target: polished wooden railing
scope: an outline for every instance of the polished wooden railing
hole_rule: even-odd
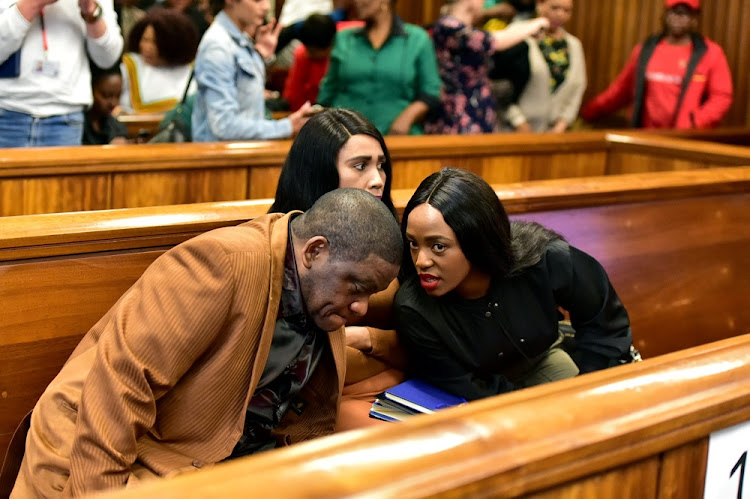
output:
[[[281,168],[290,146],[290,141],[193,144],[153,144],[0,150],[0,216],[252,199],[273,198]],[[393,189],[413,189],[429,174],[447,165],[468,169],[495,183],[654,171],[687,170],[721,166],[750,165],[750,148],[691,140],[681,137],[592,131],[566,134],[514,134],[510,135],[387,137],[393,161]]]
[[[622,498],[703,497],[709,434],[750,420],[750,334],[651,359],[496,397],[384,427],[336,435],[193,472],[172,479],[151,481],[135,488],[104,495],[111,498],[244,497],[250,492],[260,497],[387,497],[410,498],[433,497],[615,497]]]

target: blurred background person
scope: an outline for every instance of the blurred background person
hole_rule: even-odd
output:
[[[365,27],[347,30],[337,33],[328,71],[321,84],[317,102],[324,106],[349,108],[357,110],[374,123],[382,134],[406,135],[423,133],[423,120],[429,110],[439,105],[441,83],[432,41],[424,29],[405,22],[394,13],[394,0],[355,0],[358,17],[366,23]]]
[[[580,40],[566,31],[563,26],[570,19],[573,8],[573,0],[537,0],[536,9],[539,16],[547,18],[550,27],[540,36],[527,38],[523,47],[527,52],[526,57],[522,57],[521,62],[528,64],[529,78],[519,95],[517,103],[511,104],[504,113],[504,126],[519,132],[564,132],[573,124],[577,117],[587,82],[584,54]]]
[[[290,111],[297,111],[306,101],[316,102],[320,83],[328,68],[330,52],[336,32],[336,22],[329,16],[321,14],[312,14],[302,25],[299,36],[301,43],[294,51],[294,59],[284,87],[283,96],[288,102]]]
[[[180,101],[191,79],[192,65],[198,46],[198,32],[188,17],[178,10],[159,7],[152,7],[147,13],[132,29],[127,44],[127,53],[123,55],[122,69],[123,73],[123,90],[121,98],[121,111],[125,113],[143,114],[148,113],[163,113],[170,110]]]
[[[199,38],[204,34],[211,22],[206,17],[205,13],[198,6],[194,0],[164,0],[164,6],[170,8],[174,9],[186,15],[191,21],[197,30]]]
[[[0,148],[7,147],[81,145],[85,108],[92,103],[89,56],[96,66],[106,68],[115,64],[120,57],[123,43],[111,0],[65,0],[0,0],[0,64],[5,64],[0,81]]]
[[[85,118],[82,145],[120,144],[128,142],[128,131],[126,126],[115,118],[112,113],[119,104],[123,81],[119,64],[107,69],[100,69],[95,66],[91,66],[93,103],[85,114]]]
[[[633,103],[630,126],[640,128],[673,128],[684,129],[713,127],[719,124],[731,106],[733,95],[732,77],[724,52],[720,46],[697,32],[700,9],[700,0],[664,0],[663,33],[656,34],[634,48],[625,67],[612,84],[583,108],[582,116],[589,122],[612,113]]]
[[[270,8],[269,0],[215,0],[213,5],[216,15],[214,21],[201,40],[195,62],[195,78],[197,86],[192,114],[192,140],[198,142],[288,138],[297,133],[309,118],[311,105],[307,103],[287,118],[276,120],[266,118],[265,95],[266,65],[272,62],[281,26],[273,21],[265,24]]]
[[[543,17],[527,23],[517,23],[511,28],[491,33],[473,27],[483,11],[483,0],[446,0],[443,7],[443,14],[433,27],[433,37],[443,89],[441,93],[441,103],[427,119],[425,125],[425,132],[435,134],[457,134],[490,133],[495,130],[497,111],[495,100],[491,92],[488,74],[491,54],[496,50],[507,49],[549,25],[547,19]]]

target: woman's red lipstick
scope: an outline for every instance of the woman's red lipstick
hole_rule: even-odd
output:
[[[439,278],[433,275],[429,274],[424,274],[420,273],[419,275],[420,281],[420,285],[427,291],[431,291],[435,289],[438,285],[440,280]]]

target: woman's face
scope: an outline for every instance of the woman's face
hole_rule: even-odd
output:
[[[386,174],[383,168],[385,161],[384,152],[379,142],[371,136],[363,134],[358,134],[350,137],[339,152],[336,165],[339,177],[339,188],[357,188],[367,191],[381,199],[386,181]]]
[[[254,36],[257,28],[263,25],[270,10],[270,0],[232,0],[235,2],[232,5],[233,11],[230,16],[242,30],[252,36]]]
[[[156,40],[155,28],[150,24],[145,29],[139,43],[139,52],[144,62],[153,66],[160,66],[165,64],[165,61],[160,57]]]
[[[120,97],[122,90],[122,76],[115,74],[106,76],[98,80],[93,86],[93,110],[99,116],[106,116],[111,114],[115,108],[120,102]]]
[[[550,25],[550,31],[555,31],[559,28],[563,27],[569,20],[572,14],[573,6],[573,0],[540,0],[537,4],[537,11],[539,15],[548,18]]]
[[[380,11],[384,9],[383,5],[389,6],[390,0],[353,0],[358,19],[367,21],[375,18]]]
[[[419,277],[421,285],[430,296],[439,297],[456,290],[460,296],[470,286],[470,282],[473,272],[471,264],[465,256],[454,232],[444,219],[440,211],[428,204],[424,203],[415,207],[408,217],[406,231],[406,236],[412,259]]]

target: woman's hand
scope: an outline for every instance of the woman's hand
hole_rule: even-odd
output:
[[[282,27],[275,19],[271,19],[266,25],[260,26],[256,29],[254,40],[255,48],[265,61],[274,55],[278,40]]]
[[[362,326],[345,326],[346,345],[364,352],[368,352],[372,350],[372,344],[369,329]]]

